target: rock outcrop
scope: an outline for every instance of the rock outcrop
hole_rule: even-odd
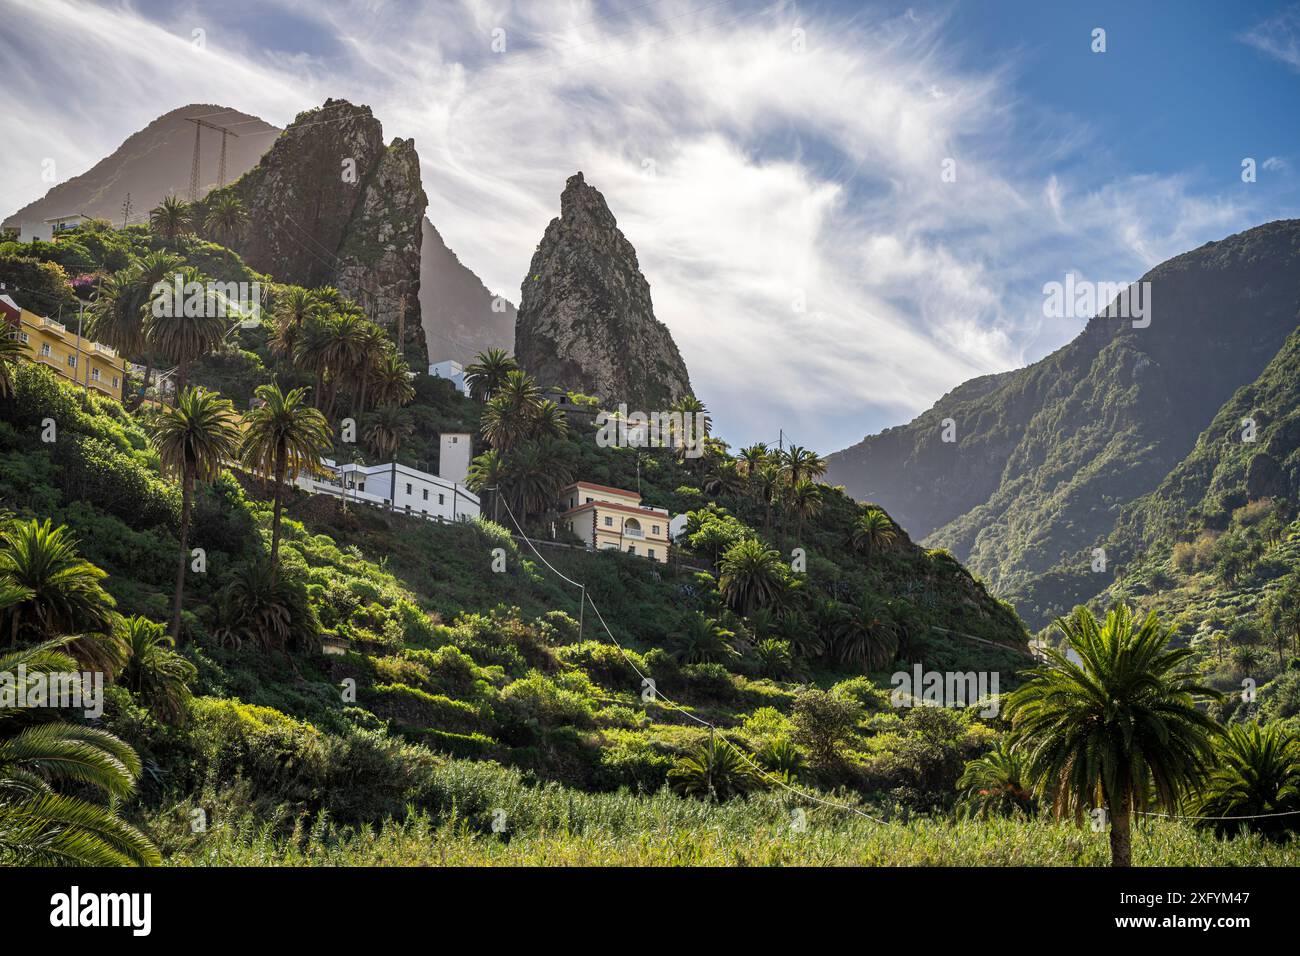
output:
[[[534,375],[543,386],[560,386],[600,397],[607,407],[623,401],[636,410],[661,411],[691,391],[687,370],[667,327],[654,318],[649,286],[639,268],[635,250],[620,230],[601,193],[586,183],[581,171],[568,179],[561,198],[561,214],[548,225],[523,282],[515,336],[516,356],[522,368]]]
[[[271,274],[278,280],[310,287],[333,285],[363,307],[371,319],[388,328],[416,368],[427,363],[427,354],[419,303],[421,230],[428,199],[421,185],[418,157],[412,140],[395,140],[385,147],[381,125],[368,107],[331,99],[320,108],[299,113],[254,168],[228,188],[246,204],[249,226],[232,245],[252,268]],[[208,194],[200,205],[205,208],[220,191]]]

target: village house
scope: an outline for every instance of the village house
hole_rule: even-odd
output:
[[[62,377],[114,399],[122,400],[126,379],[126,363],[113,348],[82,337],[59,322],[19,307],[8,295],[0,295],[0,314],[10,336],[16,338],[25,346],[31,360],[49,367]]]
[[[470,435],[463,433],[446,433],[441,436],[442,450],[438,476],[394,461],[377,464],[340,463],[322,458],[318,475],[298,475],[297,484],[309,493],[334,495],[346,501],[369,505],[407,515],[432,520],[452,521],[471,520],[480,516],[480,498],[465,487],[466,460],[463,451],[469,447]]]
[[[566,528],[593,550],[617,550],[650,558],[661,563],[667,563],[669,554],[669,515],[666,510],[642,505],[639,493],[588,482],[580,481],[566,487],[560,494],[560,527]]]

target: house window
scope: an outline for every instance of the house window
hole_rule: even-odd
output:
[[[100,369],[96,368],[92,368],[91,373],[92,380],[98,382],[101,378],[101,374]]]
[[[440,493],[438,497],[438,501],[439,505],[443,505],[445,502],[445,495]]]
[[[40,354],[47,357],[52,354],[51,346],[47,343],[43,343],[40,350]]]
[[[657,525],[652,525],[652,533],[656,536],[660,534],[660,526],[656,524]]]
[[[119,380],[118,376],[112,376],[112,387],[116,389],[119,387]]]
[[[411,483],[406,483],[406,493],[408,496],[412,494],[412,487]]]
[[[69,354],[67,357],[67,363],[69,367],[76,368],[77,364],[77,357],[73,354]]]
[[[429,498],[429,493],[428,489],[422,489],[422,500],[427,501]]]
[[[613,522],[611,516],[606,516],[604,519],[604,524],[607,526],[612,526]]]
[[[20,332],[18,337],[20,341],[24,344],[28,344],[29,340],[29,334],[24,332]]]
[[[636,549],[635,545],[629,545],[628,552],[629,554],[634,555],[636,554]]]
[[[653,548],[649,548],[647,553],[649,558],[655,558],[655,551]]]
[[[364,492],[365,490],[365,482],[363,481],[357,486],[357,490]]]
[[[458,443],[458,436],[452,436],[451,439],[451,443],[455,444]]]

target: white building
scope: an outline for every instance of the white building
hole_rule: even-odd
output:
[[[469,390],[466,384],[463,367],[460,363],[453,360],[446,360],[441,362],[430,364],[428,368],[428,374],[432,377],[444,378],[451,381],[455,388],[465,396],[469,396]]]
[[[24,222],[20,224],[19,235],[19,242],[29,242],[35,240],[52,241],[59,233],[76,227],[87,221],[88,217],[81,214],[74,214],[66,216],[56,217],[37,222]]]
[[[444,479],[460,485],[465,484],[472,459],[472,439],[468,433],[443,433],[440,437],[439,474]]]
[[[311,493],[330,494],[350,502],[365,504],[431,520],[453,521],[474,519],[480,515],[480,499],[460,483],[397,463],[368,465],[352,463],[339,464],[328,459],[322,459],[323,476],[300,475],[297,484]]]

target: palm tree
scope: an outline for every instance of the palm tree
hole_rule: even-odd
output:
[[[409,367],[397,351],[384,328],[372,322],[367,322],[361,331],[361,354],[357,367],[350,376],[356,387],[352,390],[353,402],[352,413],[354,417],[367,410],[371,384],[377,376],[382,379],[381,390],[385,392],[374,404],[404,405],[415,397]]]
[[[289,286],[276,297],[274,310],[275,330],[270,342],[273,351],[292,360],[296,357],[295,345],[299,334],[303,327],[318,317],[321,309],[321,303],[314,291],[298,286]]]
[[[1246,824],[1267,833],[1279,835],[1297,826],[1297,816],[1279,816],[1300,811],[1300,740],[1284,726],[1274,723],[1263,726],[1253,723],[1231,725],[1216,742],[1217,765],[1205,787],[1196,811],[1198,815],[1210,817],[1258,817]],[[1230,833],[1243,824],[1241,820],[1221,819],[1209,821],[1222,833]]]
[[[843,607],[834,636],[833,644],[836,656],[844,664],[866,671],[883,669],[891,664],[897,656],[901,645],[899,632],[885,604],[866,592],[858,604]]]
[[[161,406],[153,423],[152,441],[165,471],[180,479],[182,496],[178,557],[170,632],[173,642],[179,637],[186,569],[190,559],[188,535],[196,483],[210,483],[220,475],[226,462],[236,456],[240,438],[237,415],[230,401],[202,388],[188,388],[179,394],[174,406]]]
[[[740,471],[747,476],[752,476],[765,464],[769,461],[769,449],[764,443],[756,443],[741,449],[737,457],[737,461]]]
[[[11,646],[21,639],[43,641],[75,631],[102,632],[109,629],[114,601],[100,585],[106,573],[77,553],[77,543],[65,526],[54,526],[50,520],[33,521],[11,521],[0,530],[0,579],[11,591],[22,595],[22,599],[10,603],[2,612],[7,619]]]
[[[492,494],[494,521],[496,516],[496,503],[501,492],[501,485],[507,479],[508,469],[505,457],[495,449],[490,449],[472,460],[466,482],[468,488],[475,493],[481,495]]]
[[[854,549],[863,551],[866,556],[865,562],[869,567],[871,557],[874,551],[890,544],[897,538],[897,532],[892,521],[882,509],[870,507],[854,521],[851,532],[851,544]]]
[[[782,476],[780,466],[770,460],[759,466],[751,483],[754,494],[762,503],[764,507],[764,530],[769,529],[771,525],[772,507],[778,496],[782,480]]]
[[[325,404],[328,417],[333,417],[339,386],[351,383],[347,381],[348,374],[355,374],[365,354],[366,335],[365,328],[369,324],[361,313],[351,310],[345,310],[333,317],[327,325],[328,341],[326,362],[329,373],[328,399]]]
[[[682,415],[682,434],[668,436],[672,443],[674,456],[678,461],[689,464],[693,468],[703,464],[703,456],[697,453],[707,451],[706,439],[710,433],[712,423],[704,403],[692,395],[684,395],[671,405],[670,411]],[[698,420],[700,427],[695,427]],[[699,419],[694,418],[698,413]]]
[[[1080,819],[1086,805],[1109,808],[1112,866],[1131,866],[1131,818],[1136,805],[1150,792],[1158,804],[1172,810],[1203,778],[1212,760],[1211,736],[1218,726],[1195,705],[1198,697],[1217,697],[1214,691],[1201,686],[1195,673],[1185,667],[1192,653],[1189,649],[1169,650],[1171,632],[1163,629],[1154,612],[1138,624],[1127,605],[1112,607],[1102,624],[1084,607],[1056,623],[1078,664],[1055,649],[1046,648],[1047,664],[1031,671],[1032,679],[1007,696],[1006,716],[1012,723],[1013,745],[1025,756],[1028,776],[1040,792],[1054,792],[1053,810],[1058,817],[1072,813]]]
[[[368,382],[375,405],[381,408],[407,405],[415,396],[415,389],[411,382],[409,366],[403,358],[394,351],[389,351],[367,372],[362,386],[363,390],[361,400],[364,404],[366,383]]]
[[[176,390],[177,397],[187,387],[189,366],[219,344],[228,330],[224,305],[209,288],[202,275],[192,267],[183,267],[179,273],[182,288],[197,284],[202,290],[202,306],[196,310],[189,307],[189,303],[177,301],[172,288],[165,289],[149,310],[145,320],[145,333],[149,345],[177,367]]]
[[[792,445],[780,455],[781,463],[791,486],[797,485],[799,481],[805,478],[811,479],[823,476],[827,468],[825,461],[814,452],[801,446]]]
[[[565,437],[569,431],[565,415],[556,402],[547,399],[539,402],[534,410],[529,437],[535,440]]]
[[[476,355],[474,362],[464,369],[464,376],[472,398],[477,401],[484,402],[491,398],[504,383],[508,374],[520,370],[517,361],[504,350],[499,348],[493,348]]]
[[[324,315],[316,315],[307,319],[301,326],[293,341],[293,362],[299,368],[315,375],[315,383],[313,394],[313,405],[320,409],[325,392],[324,385],[332,356],[333,340],[331,333],[331,317]]]
[[[728,496],[737,494],[744,485],[744,477],[738,468],[736,462],[729,459],[716,459],[702,482],[702,490],[709,494],[717,496]]]
[[[272,476],[274,484],[271,565],[273,570],[278,569],[278,563],[283,486],[287,476],[291,481],[300,471],[317,467],[321,455],[332,447],[333,442],[328,423],[323,414],[307,405],[307,388],[296,388],[285,395],[276,384],[258,386],[254,393],[261,404],[252,410],[246,418],[247,427],[239,451],[239,459],[251,470]]]
[[[566,445],[553,439],[530,441],[517,446],[506,458],[505,484],[510,502],[524,514],[536,514],[545,511],[555,500],[560,490],[572,481],[573,473],[566,451]]]
[[[227,245],[230,239],[240,235],[248,222],[247,213],[243,202],[233,194],[225,193],[213,202],[207,212],[205,220],[205,226],[209,233]]]
[[[761,779],[732,744],[711,735],[709,741],[688,755],[681,757],[666,775],[673,790],[683,795],[721,802],[733,796],[742,795],[760,786]]]
[[[796,517],[796,538],[801,537],[804,524],[807,519],[815,517],[821,511],[823,503],[820,486],[807,479],[801,479],[791,486],[788,493],[788,505],[792,514]]]
[[[368,414],[362,432],[363,438],[377,457],[383,461],[393,461],[400,446],[410,437],[414,430],[407,414],[395,407],[383,406]]]
[[[994,748],[982,757],[968,762],[957,786],[961,794],[961,808],[964,813],[975,817],[1006,816],[1033,817],[1038,811],[1038,800],[1029,784],[1025,757],[1000,741]]]
[[[60,722],[39,723],[15,730],[5,726],[23,712],[14,708],[0,709],[0,865],[104,866],[123,865],[158,865],[162,858],[150,841],[108,808],[57,792],[55,786],[68,783],[81,791],[96,789],[115,801],[132,793],[142,765],[132,748],[108,732],[96,728]],[[15,673],[21,668],[28,674],[74,672],[78,665],[63,651],[68,639],[62,638],[0,657],[0,672]]]
[[[688,664],[711,663],[725,663],[740,656],[732,643],[735,637],[734,632],[723,628],[718,622],[699,612],[693,612],[683,618],[669,638],[669,645],[672,655],[679,663]]]
[[[145,370],[142,391],[134,405],[138,406],[152,376],[154,357],[146,331],[146,316],[157,285],[168,281],[181,267],[184,261],[168,252],[156,251],[148,254],[126,269],[119,271],[102,282],[97,296],[90,308],[86,335],[116,349],[123,354],[144,358]]]
[[[170,194],[161,203],[150,212],[150,228],[170,245],[175,245],[180,236],[190,231],[193,224],[191,205]]]
[[[494,448],[506,453],[515,445],[524,440],[532,433],[538,410],[542,402],[541,391],[531,376],[519,371],[507,372],[505,379],[488,403],[482,419],[482,434]]]
[[[240,648],[247,641],[264,651],[308,650],[318,645],[319,623],[304,584],[290,568],[279,573],[265,555],[259,554],[235,567],[217,602],[218,621],[213,633],[224,644]]]
[[[10,398],[15,392],[13,373],[20,361],[26,359],[27,353],[25,346],[14,334],[0,334],[0,398]]]
[[[189,686],[197,676],[197,668],[183,656],[173,650],[174,641],[165,634],[164,627],[143,617],[137,616],[118,620],[117,631],[127,650],[127,662],[119,681],[138,697],[158,720],[172,724],[179,724],[184,720],[191,697]]]
[[[695,439],[701,441],[711,433],[712,422],[705,404],[693,395],[684,395],[671,405],[670,411],[680,413],[684,418],[687,416],[702,415],[703,434],[694,435]]]
[[[731,609],[746,616],[758,607],[768,607],[776,603],[785,588],[785,568],[779,553],[755,538],[747,538],[735,544],[724,553],[720,566],[719,590]]]

